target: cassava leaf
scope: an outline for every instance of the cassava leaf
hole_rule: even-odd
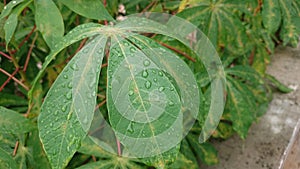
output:
[[[0,133],[8,133],[17,134],[26,133],[31,131],[36,128],[34,124],[30,122],[30,121],[20,114],[16,112],[0,106]]]
[[[53,84],[46,97],[42,106],[40,115],[38,121],[40,138],[44,146],[45,151],[51,164],[52,168],[61,168],[67,165],[68,162],[79,147],[82,140],[86,135],[93,117],[94,108],[96,105],[96,97],[98,80],[105,47],[107,38],[104,36],[98,36],[93,39],[77,53],[64,69]]]
[[[192,50],[197,54],[195,60],[200,60],[204,65],[209,75],[212,85],[213,92],[211,92],[212,97],[211,101],[214,106],[209,107],[209,117],[204,124],[203,128],[205,129],[201,133],[199,139],[200,143],[206,141],[217,126],[222,114],[224,106],[225,75],[223,69],[222,64],[219,59],[217,52],[213,46],[207,38],[202,32],[198,30],[196,26],[180,18],[176,17],[171,17],[165,25],[160,23],[155,14],[152,16],[148,16],[146,12],[146,18],[141,17],[134,16],[130,17],[124,21],[117,24],[116,26],[122,30],[162,34],[163,35],[168,36],[177,40],[188,47]],[[190,46],[190,42],[195,41],[188,36],[195,32],[197,36],[201,37],[200,39],[196,39],[195,43],[193,47]],[[152,18],[152,20],[148,19],[147,18]],[[165,16],[166,18],[169,16]]]
[[[177,145],[181,135],[180,130],[182,130],[182,117],[180,113],[180,109],[181,105],[180,100],[175,88],[166,75],[149,56],[141,51],[127,40],[120,37],[115,37],[112,41],[108,70],[108,83],[107,100],[110,122],[115,131],[117,136],[125,147],[135,156],[140,157],[146,157],[154,155],[158,155],[168,150]],[[173,139],[166,140],[166,136]],[[173,126],[173,123],[178,124]]]
[[[264,0],[263,3],[262,15],[263,23],[265,27],[269,33],[275,33],[278,29],[280,25],[281,21],[281,15],[280,8],[278,0]]]
[[[7,47],[12,38],[17,26],[18,22],[18,17],[19,15],[28,4],[32,3],[29,1],[30,2],[26,2],[22,3],[16,7],[17,8],[12,9],[12,11],[5,23],[4,27],[5,35],[6,47]]]
[[[113,154],[109,153],[103,149],[101,147],[104,146],[103,144],[99,142],[99,140],[90,136],[87,136],[86,138],[82,140],[81,146],[78,152],[80,152],[84,154],[93,155],[97,157],[106,158],[110,158],[114,156]],[[103,145],[100,147],[99,146],[99,145]]]
[[[79,14],[88,18],[102,20],[109,20],[109,21],[113,20],[113,19],[107,11],[100,0],[61,0],[60,2],[62,3],[75,12]]]
[[[0,20],[9,15],[13,8],[24,1],[25,0],[13,0],[15,1],[11,1],[6,5],[1,13],[0,18]]]
[[[169,166],[165,167],[171,169],[181,169],[187,167],[185,166],[189,166],[189,169],[198,169],[197,163],[195,163],[192,161],[188,159],[181,153],[179,153],[177,157],[176,161]]]
[[[32,157],[32,158],[29,162],[33,168],[40,168],[47,169],[51,169],[50,163],[49,162],[44,151],[43,152],[43,147],[41,142],[40,141],[39,137],[38,130],[34,130],[36,131],[33,131],[28,139],[27,143],[27,147],[30,153],[30,157]]]
[[[277,89],[280,89],[278,90],[284,93],[288,93],[294,90],[286,86],[279,81],[273,76],[269,74],[266,74],[266,78],[272,82],[272,84],[274,84]]]
[[[4,151],[4,150],[0,148],[0,168],[11,169],[16,169],[18,168],[17,165],[16,161],[13,159],[11,155]]]
[[[99,24],[91,23],[86,23],[88,24],[83,24],[76,27],[63,37],[61,41],[57,42],[57,44],[53,47],[55,47],[47,57],[46,55],[45,61],[43,64],[41,69],[34,80],[32,84],[32,87],[28,93],[28,97],[30,98],[30,104],[31,104],[33,92],[35,89],[35,85],[37,84],[41,77],[44,73],[47,67],[50,63],[51,61],[55,59],[56,55],[65,48],[74,43],[85,38],[87,38],[95,35],[97,31],[100,31],[100,26]]]
[[[64,34],[64,25],[62,16],[59,10],[55,4],[52,0],[35,0],[35,21],[38,29],[41,33],[48,46],[52,49],[53,49],[58,42],[60,40],[61,40]]]
[[[229,79],[227,84],[228,92],[228,98],[227,105],[230,109],[230,118],[233,124],[233,129],[239,134],[241,138],[245,139],[247,135],[249,129],[251,125],[254,120],[255,114],[252,110],[252,106],[247,103],[247,98],[245,98],[243,94],[238,90],[230,80]],[[242,83],[239,84],[242,85]]]
[[[195,151],[197,157],[201,159],[202,162],[208,165],[213,165],[218,163],[219,161],[217,156],[217,152],[215,148],[209,143],[205,143],[199,144],[198,140],[196,138],[198,137],[194,135],[188,135],[188,140],[190,144],[194,150],[194,153]]]
[[[100,160],[96,162],[89,163],[80,167],[76,168],[77,169],[109,169],[113,168],[118,169],[146,169],[147,167],[142,166],[135,163],[136,162],[130,161],[131,160],[124,158],[116,157],[111,159],[105,160]]]
[[[282,0],[278,0],[279,2],[280,7],[283,20],[282,25],[283,29],[281,29],[280,34],[281,39],[283,40],[283,44],[286,45],[289,43],[293,45],[294,46],[296,46],[299,40],[300,28],[300,14],[295,11],[297,10],[293,9],[297,7],[293,5],[293,2],[296,0],[288,0],[290,1]]]
[[[225,73],[227,73],[229,75],[233,75],[249,82],[255,84],[261,84],[263,83],[262,79],[258,73],[252,68],[250,66],[238,65],[227,69],[225,69]]]
[[[223,46],[226,45],[226,48],[231,52],[235,54],[239,54],[244,53],[251,49],[250,45],[245,45],[248,39],[246,35],[245,29],[242,22],[239,19],[236,13],[232,12],[236,9],[243,11],[247,11],[244,4],[231,1],[216,1],[204,0],[196,6],[191,8],[187,8],[176,15],[183,18],[191,22],[199,27],[207,36],[211,41],[215,47]]]
[[[24,106],[28,104],[28,101],[26,99],[22,98],[22,97],[7,93],[1,92],[0,95],[0,106]]]
[[[18,21],[17,17],[18,19],[18,15],[14,13],[13,13],[10,15],[9,16],[5,23],[4,28],[5,34],[5,38],[6,44],[10,44],[9,43],[14,33],[17,26]]]

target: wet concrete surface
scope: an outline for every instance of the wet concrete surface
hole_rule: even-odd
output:
[[[280,165],[280,162],[289,143],[294,129],[300,117],[300,47],[296,49],[288,47],[278,47],[271,59],[272,60],[268,68],[267,72],[275,77],[283,83],[293,89],[295,90],[287,94],[275,92],[272,101],[269,106],[267,113],[251,126],[248,136],[246,140],[242,140],[236,135],[229,139],[221,142],[213,142],[219,153],[220,163],[214,166],[201,166],[202,169],[278,169]],[[295,146],[293,154],[296,154],[290,158],[295,158],[289,163],[300,164],[300,155],[297,154],[300,149],[297,141],[294,145]],[[300,169],[300,166],[290,164],[290,167],[283,169]]]

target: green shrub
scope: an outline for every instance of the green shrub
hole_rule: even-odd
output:
[[[0,49],[0,85],[0,168],[148,168],[152,166],[159,168],[199,168],[199,162],[211,165],[218,163],[217,150],[208,142],[198,143],[208,138],[226,139],[236,133],[244,140],[252,123],[265,113],[272,96],[271,85],[276,87],[282,92],[292,91],[265,72],[276,45],[297,45],[300,32],[300,2],[296,0],[184,0],[180,1],[172,0],[138,0],[134,1],[124,0],[101,1],[97,0],[14,0],[0,3]],[[145,151],[152,148],[138,144],[132,146],[126,139],[133,137],[148,137],[155,140],[155,135],[165,129],[161,125],[168,126],[175,121],[172,116],[175,111],[181,119],[180,113],[190,112],[192,116],[199,116],[183,141],[179,135],[183,134],[179,124],[169,137],[171,142],[177,138],[179,142],[174,141],[174,145],[165,151],[159,149],[155,156],[144,156],[137,159],[128,157],[128,145],[136,153],[143,147]],[[190,39],[202,39],[200,44],[210,49],[216,48],[205,55],[179,37],[188,31],[185,27],[170,29],[162,24],[139,18],[128,19],[124,16],[140,12],[149,12],[168,13],[189,21],[201,30],[210,40],[211,44],[203,40],[203,34],[199,32]],[[149,123],[148,127],[124,118],[117,114],[124,109],[129,103],[136,109],[149,113],[152,103],[169,115],[162,116],[163,123]],[[103,135],[111,135],[103,126],[105,119],[99,119],[101,115],[108,121],[113,129],[130,137],[123,137],[119,133],[105,141],[100,141],[92,134],[102,130]],[[153,93],[158,96],[161,91],[169,105],[164,105],[150,98]],[[210,121],[210,112],[223,116]],[[125,92],[127,99],[118,99],[118,95]],[[116,22],[114,18],[125,18],[124,22]],[[219,92],[220,98],[212,97],[214,92]],[[216,59],[209,55],[214,55],[216,51],[220,57]],[[106,152],[110,149],[115,150],[116,154]],[[119,4],[124,4],[126,11],[120,8]],[[139,59],[131,59],[132,55],[138,55]],[[100,112],[94,112],[95,107],[99,108]],[[213,129],[218,124],[213,132],[205,128]],[[106,143],[111,143],[116,146],[112,147]],[[212,84],[219,85],[220,90],[216,87]],[[115,23],[115,27],[107,26]],[[224,113],[219,110],[224,107]],[[141,130],[146,133],[136,133]],[[139,34],[133,32],[145,32]]]

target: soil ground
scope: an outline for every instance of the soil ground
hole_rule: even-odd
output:
[[[283,83],[295,90],[287,94],[283,94],[278,92],[274,93],[273,99],[266,114],[258,120],[258,122],[252,125],[246,140],[242,140],[236,135],[225,141],[213,143],[219,152],[220,164],[213,166],[202,166],[202,169],[278,169],[285,150],[289,143],[294,129],[300,117],[300,47],[296,49],[288,47],[278,47],[271,59],[272,60],[268,68],[267,72],[275,77]],[[300,151],[300,143],[299,145],[300,134],[298,134],[298,139],[293,146],[293,150],[288,158],[286,166],[294,166],[292,167],[285,167],[285,169],[300,169]]]

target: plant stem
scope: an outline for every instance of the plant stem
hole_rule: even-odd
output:
[[[23,68],[23,72],[26,72],[30,57],[32,53],[32,50],[34,46],[35,41],[37,40],[38,34],[39,33],[36,33],[34,38],[29,49],[25,63]]]
[[[17,83],[23,87],[24,89],[28,91],[29,89],[29,87],[28,87],[20,81],[10,74],[1,68],[0,67],[0,72],[1,72],[10,77]]]

